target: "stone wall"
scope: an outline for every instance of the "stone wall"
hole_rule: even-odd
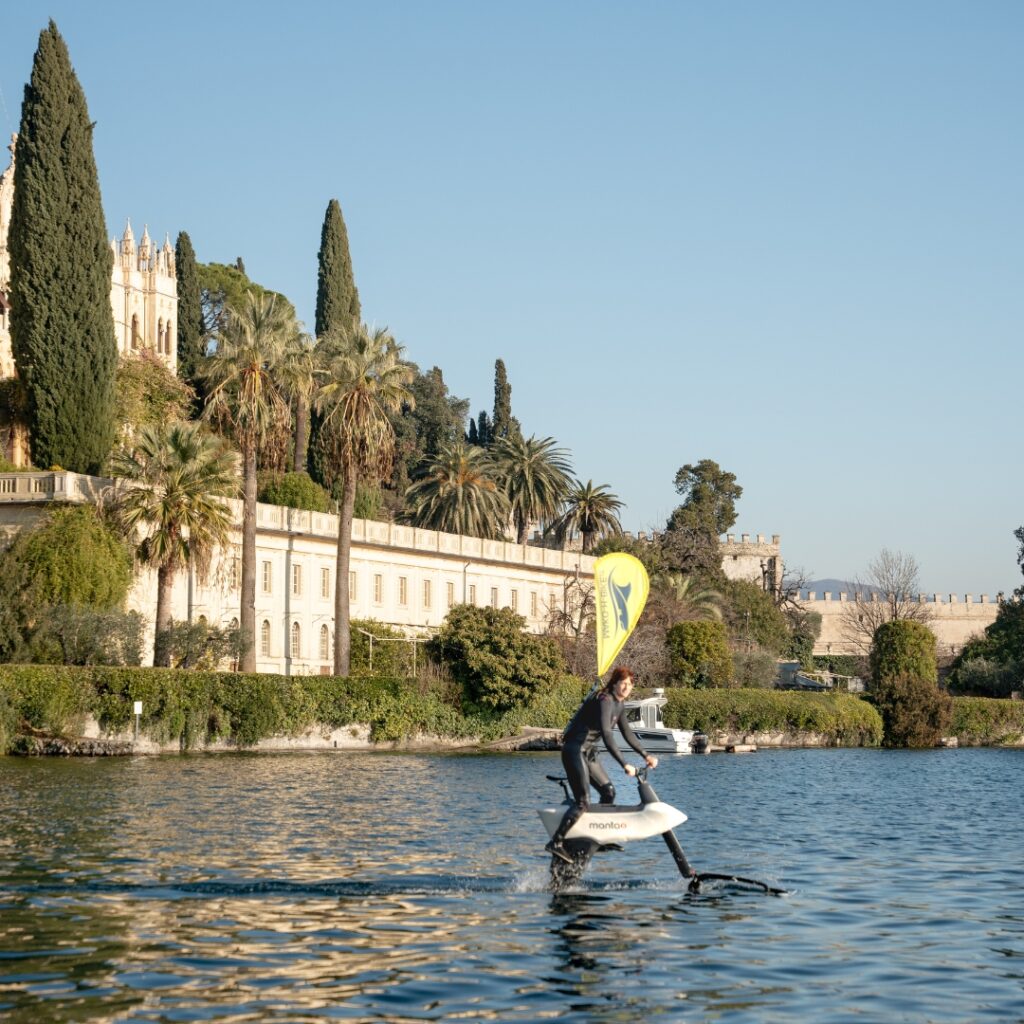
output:
[[[927,625],[936,634],[938,652],[941,657],[958,654],[968,639],[983,632],[986,627],[994,621],[998,611],[998,604],[986,595],[975,596],[969,595],[921,594],[914,599],[915,603],[922,605],[928,618]],[[845,591],[839,594],[810,592],[799,603],[802,608],[820,614],[822,618],[822,630],[814,650],[814,654],[862,654],[855,637],[850,634],[849,616],[858,616],[858,605],[862,602],[854,601]],[[873,594],[873,600],[876,604],[881,598]]]

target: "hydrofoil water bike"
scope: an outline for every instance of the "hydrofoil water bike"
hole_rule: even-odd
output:
[[[595,853],[623,850],[622,844],[661,835],[682,877],[687,880],[689,892],[699,892],[703,882],[712,880],[752,887],[773,895],[783,895],[785,890],[772,887],[763,882],[735,875],[710,872],[697,873],[689,863],[672,829],[688,820],[686,814],[659,799],[648,779],[649,769],[645,766],[635,770],[640,802],[636,805],[597,804],[591,806],[564,836],[564,848],[571,858],[570,863],[555,855],[551,859],[551,885],[554,891],[577,885]],[[561,776],[547,775],[548,779],[561,785],[565,799],[561,805],[539,809],[538,813],[549,837],[553,836],[565,813],[573,803],[567,779]]]

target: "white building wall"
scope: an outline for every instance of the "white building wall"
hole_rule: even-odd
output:
[[[593,556],[460,536],[393,524],[355,519],[351,565],[357,590],[350,606],[352,618],[376,620],[412,633],[439,628],[449,610],[449,583],[453,605],[472,598],[479,607],[495,602],[497,607],[516,606],[530,631],[543,632],[553,607],[560,607],[568,577],[593,578]],[[257,508],[256,603],[257,671],[287,674],[316,674],[332,668],[337,516],[261,504]],[[53,501],[94,502],[110,481],[63,472],[0,474],[0,530],[13,531],[32,524]],[[171,615],[179,622],[204,616],[212,625],[228,625],[239,616],[240,592],[234,566],[241,549],[241,501],[233,501],[236,528],[231,545],[216,557],[205,582],[183,571],[175,581]],[[145,616],[151,630],[147,649],[151,654],[156,602],[156,572],[139,570],[127,604]],[[320,658],[319,631],[325,624],[329,630],[328,658]],[[293,625],[300,626],[300,648],[293,658],[290,640]],[[269,624],[269,652],[263,653],[261,632],[264,621]],[[328,593],[321,592],[321,571],[328,570]],[[292,584],[296,566],[302,577],[298,592]],[[424,583],[430,583],[430,604],[425,601]],[[269,566],[266,587],[263,566]]]

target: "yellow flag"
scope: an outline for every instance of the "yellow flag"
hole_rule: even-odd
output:
[[[594,566],[597,646],[597,672],[600,677],[609,669],[636,625],[648,597],[649,583],[647,573],[641,562],[632,555],[618,552],[599,557]]]

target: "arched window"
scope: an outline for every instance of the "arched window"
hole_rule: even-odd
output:
[[[165,351],[164,346],[165,342],[164,331],[164,322],[162,316],[158,321],[157,344],[157,351],[160,355]]]
[[[261,656],[270,657],[270,641],[271,629],[269,621],[264,620],[261,625],[260,630],[260,652]]]
[[[133,314],[131,322],[131,350],[138,350],[140,341],[139,324],[137,314]]]
[[[320,641],[319,645],[320,653],[320,660],[327,661],[330,655],[330,632],[327,625],[322,625],[320,631]]]
[[[175,345],[176,347],[176,336],[173,331],[171,318],[169,318],[166,323],[165,328],[165,354],[170,355]]]
[[[290,649],[292,658],[299,658],[301,649],[301,629],[299,623],[296,622],[291,625],[291,642]]]

